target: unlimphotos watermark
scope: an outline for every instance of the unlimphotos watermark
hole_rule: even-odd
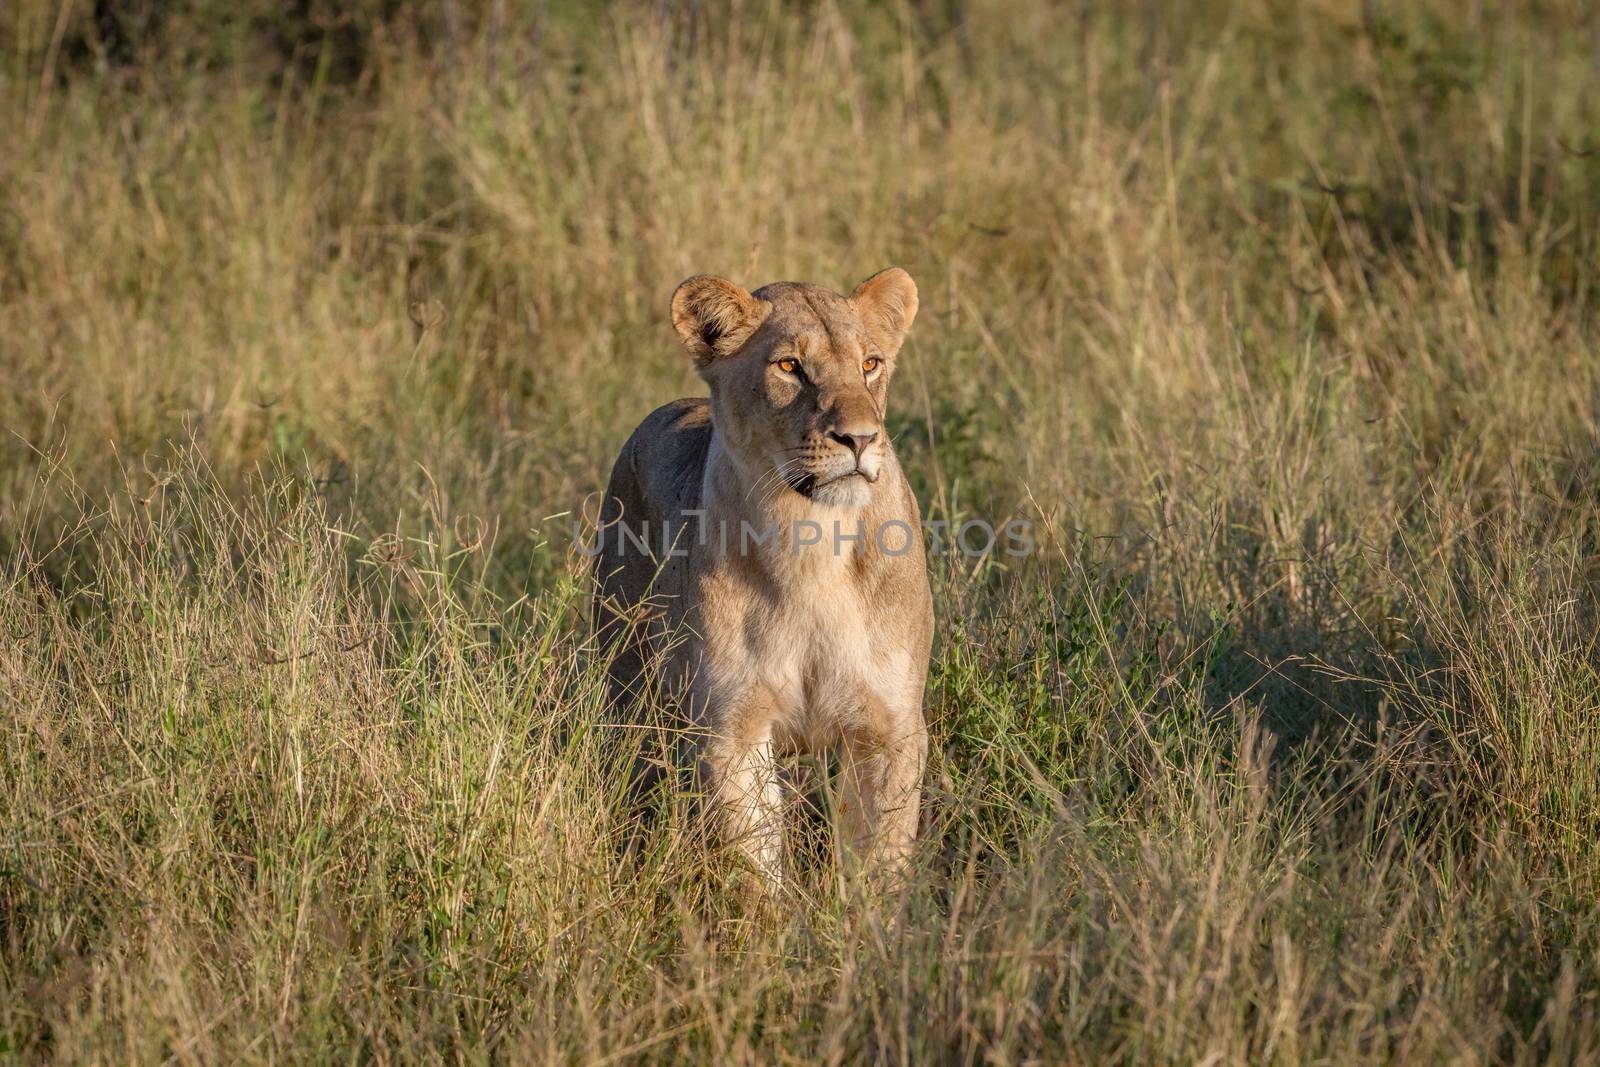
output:
[[[658,560],[687,557],[693,548],[715,544],[720,555],[824,552],[837,556],[872,550],[890,558],[911,553],[919,535],[929,556],[959,555],[973,559],[999,554],[1012,558],[1031,556],[1037,549],[1029,520],[1014,518],[999,526],[981,518],[957,522],[923,519],[917,526],[900,518],[875,523],[798,519],[788,523],[710,520],[704,510],[685,510],[681,521],[631,522],[623,518],[604,523],[598,532],[575,519],[572,526],[572,544],[582,557],[598,556],[609,544],[621,556],[636,553]]]

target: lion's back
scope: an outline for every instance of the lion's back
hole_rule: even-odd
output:
[[[671,541],[684,512],[699,508],[703,475],[711,437],[711,418],[708,398],[681,398],[657,408],[641,422],[623,446],[613,467],[602,506],[594,571],[597,586],[593,618],[602,649],[619,641],[611,667],[613,701],[635,691],[661,622],[659,616],[647,623],[637,609],[646,598],[661,595],[661,606],[670,615],[684,606],[685,560],[663,552],[663,543]]]

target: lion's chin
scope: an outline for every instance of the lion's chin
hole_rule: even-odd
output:
[[[865,476],[855,472],[815,486],[809,495],[814,504],[836,509],[850,510],[862,508],[869,502],[871,494],[871,484]]]

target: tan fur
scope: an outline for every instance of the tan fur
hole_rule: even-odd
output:
[[[671,299],[671,319],[712,395],[675,401],[653,412],[630,437],[613,469],[603,510],[595,620],[603,644],[618,651],[611,673],[612,704],[626,720],[639,722],[643,691],[654,683],[686,712],[676,748],[692,748],[723,832],[771,883],[781,879],[779,800],[774,760],[785,753],[840,748],[839,829],[848,852],[876,872],[902,865],[914,841],[927,741],[921,702],[934,623],[917,504],[889,441],[882,417],[896,357],[917,310],[917,289],[905,271],[893,267],[866,280],[847,298],[818,286],[777,282],[752,294],[723,279],[700,275],[681,284]],[[778,529],[769,544],[742,538],[746,523],[752,532]],[[802,519],[820,525],[821,544],[803,545],[813,535]],[[642,537],[653,551],[643,553],[626,532]],[[778,365],[787,358],[799,363],[793,374]]]

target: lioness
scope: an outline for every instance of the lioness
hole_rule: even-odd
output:
[[[884,427],[884,411],[895,360],[918,308],[917,287],[905,270],[891,267],[865,280],[847,298],[816,285],[779,282],[753,292],[706,274],[685,280],[672,295],[671,321],[711,394],[672,402],[648,415],[624,445],[609,480],[596,563],[595,625],[603,645],[618,650],[609,674],[613,709],[637,709],[649,664],[664,668],[656,677],[683,700],[691,742],[720,831],[773,886],[781,880],[780,796],[774,761],[784,754],[839,746],[839,833],[847,853],[876,874],[902,867],[914,842],[928,740],[921,705],[934,623],[918,507]]]

